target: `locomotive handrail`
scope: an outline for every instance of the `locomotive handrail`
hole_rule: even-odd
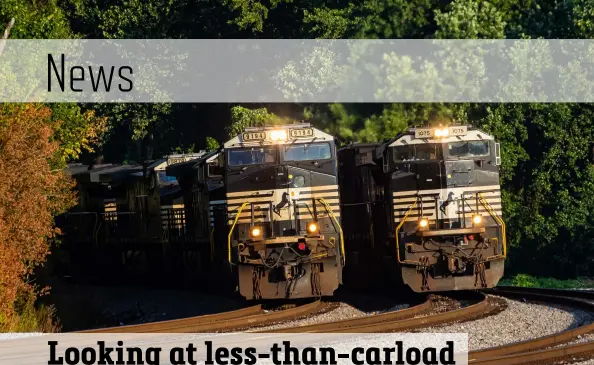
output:
[[[340,224],[330,208],[330,207],[324,198],[318,198],[318,202],[319,200],[324,206],[326,210],[333,219],[337,225],[338,226],[341,244],[341,249],[342,265],[345,266],[346,262],[346,256],[344,246],[344,242],[343,231]]]
[[[506,258],[507,253],[506,242],[506,229],[505,224],[502,219],[498,216],[490,205],[486,200],[482,194],[481,192],[477,193],[479,197],[481,203],[497,223],[501,226],[502,230],[502,238],[503,254],[503,258]]]
[[[417,194],[415,201],[412,203],[407,212],[400,222],[396,229],[395,235],[396,241],[396,245],[397,259],[400,264],[408,263],[405,261],[401,261],[400,256],[399,244],[399,240],[398,233],[400,229],[404,224],[410,213],[415,207],[416,206],[419,199],[419,197]]]
[[[244,202],[237,211],[236,216],[233,223],[228,235],[228,260],[230,264],[232,264],[231,257],[231,239],[233,232],[234,229],[242,211],[246,205],[250,204],[250,202]]]

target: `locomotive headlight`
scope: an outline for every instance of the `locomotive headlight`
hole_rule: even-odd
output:
[[[472,219],[474,225],[480,225],[482,222],[482,216],[480,215],[474,215]]]
[[[314,234],[318,232],[319,231],[319,227],[317,223],[315,222],[311,222],[307,224],[307,232],[310,234]]]
[[[252,227],[250,230],[250,236],[253,238],[260,238],[262,235],[262,229],[259,227]]]
[[[447,137],[449,134],[449,130],[448,128],[444,128],[442,129],[436,129],[434,133],[435,133],[435,137]]]
[[[419,220],[418,223],[419,228],[423,229],[427,228],[429,224],[429,220],[427,218],[423,218]]]
[[[287,139],[287,134],[285,130],[272,130],[270,133],[270,139],[273,141],[283,141]]]

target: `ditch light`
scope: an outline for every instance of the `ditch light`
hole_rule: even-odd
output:
[[[253,238],[260,238],[262,235],[262,229],[259,227],[255,226],[250,229],[250,236]]]
[[[310,234],[316,234],[319,230],[319,225],[315,222],[311,222],[307,224],[307,232]]]

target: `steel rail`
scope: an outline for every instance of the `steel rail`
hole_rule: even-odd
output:
[[[483,296],[479,302],[463,308],[425,316],[393,321],[388,321],[341,329],[334,331],[336,333],[368,333],[391,332],[396,332],[419,328],[458,321],[487,313],[492,309],[487,297]]]
[[[141,324],[112,327],[80,331],[76,333],[144,333],[157,332],[160,330],[170,328],[174,328],[187,325],[198,325],[211,323],[246,316],[254,315],[262,312],[263,310],[261,304],[249,307],[243,308],[237,310],[220,313],[185,318],[154,322]]]
[[[432,308],[432,304],[430,300],[427,300],[422,303],[415,306],[404,309],[375,315],[367,317],[354,318],[343,320],[316,324],[270,330],[255,331],[255,332],[278,333],[327,333],[339,331],[339,330],[349,328],[357,328],[361,326],[371,324],[382,321],[389,321],[400,320],[411,317],[424,312]]]
[[[559,346],[587,333],[594,332],[594,322],[582,326],[557,333],[533,339],[495,347],[470,352],[468,358],[471,364],[520,364],[554,359],[594,352],[594,342],[589,342],[573,345]],[[579,291],[512,287],[498,287],[497,289],[484,291],[512,298],[523,298],[536,301],[565,305],[594,313],[594,303],[581,299],[589,295]]]
[[[399,311],[366,317],[306,326],[295,327],[261,332],[292,333],[308,332],[311,333],[319,332],[332,333],[366,333],[395,332],[419,328],[461,320],[481,315],[489,312],[493,309],[486,296],[482,295],[479,302],[469,306],[462,308],[445,312],[419,317],[414,316],[431,307],[430,300],[417,306]]]
[[[569,357],[591,356],[594,352],[594,341],[553,348],[520,353],[489,358],[476,361],[469,361],[469,364],[494,365],[506,365],[529,364],[533,363],[538,364],[560,361]]]
[[[108,328],[88,331],[82,331],[85,333],[190,333],[207,332],[228,331],[235,330],[257,325],[262,325],[291,319],[298,317],[312,314],[320,310],[322,304],[319,300],[293,308],[265,313],[262,312],[262,307],[259,305],[225,313],[167,321],[150,323],[138,325]]]
[[[541,294],[555,296],[561,296],[568,297],[585,299],[590,300],[594,300],[594,290],[579,290],[561,289],[539,288],[528,288],[512,286],[499,286],[494,290],[500,290],[521,292],[527,294],[531,293],[536,294]]]

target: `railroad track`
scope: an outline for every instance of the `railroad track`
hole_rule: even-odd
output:
[[[489,314],[497,310],[483,293],[479,295],[473,304],[457,309],[434,314],[425,314],[434,308],[430,299],[407,309],[365,317],[298,327],[258,331],[268,333],[364,333],[397,332],[464,320],[472,319]],[[285,310],[265,313],[261,305],[249,307],[230,312],[161,322],[84,331],[86,333],[180,333],[229,331],[284,321],[313,314],[321,310],[325,305],[318,301]],[[564,345],[583,335],[594,331],[594,322],[570,330],[530,340],[469,352],[469,364],[494,365],[508,365],[538,363],[550,363],[570,357],[583,358],[594,354],[594,341],[576,344]],[[483,292],[511,298],[558,304],[580,309],[594,313],[594,292],[548,289],[541,289],[510,287],[500,287]]]
[[[594,300],[594,291],[590,290],[570,290],[560,289],[538,288],[529,288],[509,286],[498,286],[496,290],[501,291],[512,291],[519,292],[526,294],[536,294],[541,295],[560,296],[578,298],[589,300]]]
[[[143,324],[114,327],[83,331],[78,333],[187,333],[210,332],[219,332],[237,330],[253,326],[269,324],[288,320],[313,314],[323,309],[325,305],[320,301],[315,301],[310,303],[283,310],[265,312],[261,305],[257,305],[233,311],[215,314],[164,321]]]
[[[484,297],[475,303],[466,307],[446,312],[417,317],[431,309],[431,301],[429,300],[407,309],[373,316],[319,324],[274,330],[266,330],[257,332],[276,333],[362,333],[395,332],[402,331],[469,319],[488,314],[495,309],[490,308],[489,301]],[[510,365],[535,363],[539,364],[545,362],[550,363],[570,357],[579,358],[594,354],[594,341],[583,343],[561,346],[566,343],[576,339],[580,336],[594,331],[594,322],[569,330],[539,338],[481,350],[470,352],[468,357],[471,364],[492,365]],[[501,287],[495,290],[489,290],[485,292],[512,298],[559,304],[588,311],[594,313],[594,299],[594,292],[565,290]]]
[[[494,365],[508,365],[538,363],[552,363],[569,358],[584,358],[594,354],[594,341],[568,345],[563,345],[581,336],[594,331],[594,322],[579,327],[551,335],[529,340],[491,348],[469,352],[469,364]],[[510,287],[500,287],[496,289],[487,291],[494,294],[512,298],[522,298],[534,301],[565,305],[594,313],[594,293],[590,292],[565,290]]]
[[[257,331],[267,333],[366,333],[397,332],[445,323],[475,318],[492,312],[496,309],[484,294],[479,294],[476,298],[476,303],[462,308],[439,313],[420,316],[432,309],[432,301],[428,298],[422,303],[406,309],[365,317],[296,327]]]

